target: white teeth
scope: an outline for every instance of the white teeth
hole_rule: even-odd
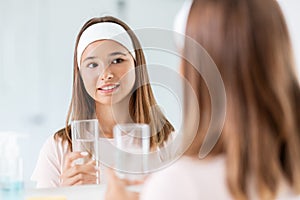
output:
[[[110,90],[115,88],[119,85],[112,85],[110,86],[106,86],[100,89],[105,90]]]

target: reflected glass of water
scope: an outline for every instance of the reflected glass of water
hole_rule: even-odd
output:
[[[127,124],[118,124],[114,127],[113,131],[114,137],[114,143],[116,148],[115,155],[115,167],[117,174],[120,178],[123,178],[131,180],[139,180],[143,179],[149,170],[148,168],[149,164],[150,142],[150,130],[149,125],[145,124],[133,123]]]

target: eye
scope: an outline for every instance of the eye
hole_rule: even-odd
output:
[[[110,63],[114,64],[118,64],[123,62],[125,60],[121,58],[119,58],[112,60],[112,62]]]
[[[98,66],[98,64],[94,62],[92,62],[88,64],[85,66],[88,68],[94,68]]]

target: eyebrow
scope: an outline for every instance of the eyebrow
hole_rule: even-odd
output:
[[[126,56],[126,53],[120,52],[113,52],[108,55],[110,56],[114,56],[119,55]]]
[[[113,56],[119,55],[126,56],[126,53],[120,52],[113,52],[108,55],[108,56],[112,57]],[[94,56],[91,56],[86,58],[81,62],[84,62],[88,60],[96,59],[98,57]]]
[[[81,62],[85,62],[87,60],[95,59],[96,57],[95,56],[91,56],[86,58]]]

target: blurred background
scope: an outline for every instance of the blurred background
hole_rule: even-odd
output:
[[[69,103],[70,103],[73,72],[73,54],[76,36],[83,24],[93,16],[113,15],[125,21],[132,29],[136,29],[152,27],[170,30],[174,28],[174,18],[185,0],[90,0],[86,1],[78,0],[0,0],[0,130],[0,134],[7,134],[16,133],[22,136],[19,141],[22,156],[24,160],[24,180],[29,183],[30,176],[34,168],[39,151],[45,139],[64,126]],[[300,73],[300,13],[300,2],[296,0],[281,0],[279,2],[284,12],[291,34],[297,66],[298,78]],[[177,130],[181,124],[181,106],[176,95],[166,88],[154,84],[153,89],[159,104]],[[172,77],[157,73],[157,70],[150,70],[151,64],[160,64],[169,68],[177,73],[179,58],[171,53],[162,52],[150,50],[146,50],[146,58],[149,65],[150,79],[160,77],[165,80]],[[148,39],[157,40],[161,43],[169,42],[148,34]],[[172,80],[170,88],[180,88],[180,83]],[[140,38],[143,45],[147,38]],[[176,51],[175,45],[171,46],[174,52]]]

